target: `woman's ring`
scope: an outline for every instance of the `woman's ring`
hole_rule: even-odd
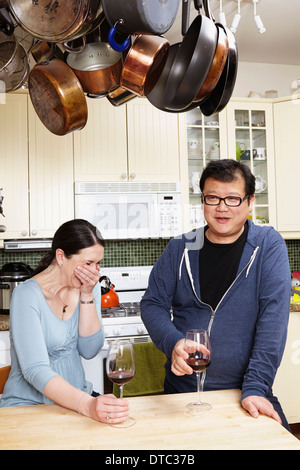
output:
[[[110,418],[110,414],[111,413],[107,412],[106,416],[107,422]]]
[[[90,283],[91,281],[90,277],[89,279],[88,277],[87,282]]]

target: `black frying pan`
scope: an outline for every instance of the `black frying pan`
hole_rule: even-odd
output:
[[[238,65],[238,55],[237,46],[234,35],[229,28],[225,27],[229,45],[227,58],[224,69],[218,82],[211,94],[201,102],[200,109],[205,116],[209,116],[223,110],[229,102],[235,85]],[[203,4],[205,9],[206,14],[209,18],[213,18],[209,7],[208,0],[203,0]]]
[[[168,112],[184,112],[193,109],[199,105],[199,102],[194,102],[195,97],[199,91],[206,77],[206,72],[199,78],[199,65],[196,61],[196,57],[201,56],[200,49],[207,43],[200,44],[199,31],[202,27],[202,18],[200,14],[188,29],[189,15],[189,9],[190,1],[183,0],[182,7],[182,33],[184,37],[185,45],[184,52],[180,54],[181,59],[180,63],[178,57],[179,50],[182,50],[183,42],[172,45],[169,49],[168,57],[159,79],[151,92],[147,95],[147,99],[156,107],[161,110]],[[213,22],[204,17],[203,16],[205,25],[209,24],[205,32],[209,34],[212,32],[212,35],[215,39],[215,43],[211,38],[207,41],[210,44],[211,56],[205,66],[208,71],[213,58],[217,40],[217,31]],[[172,101],[172,96],[169,89],[170,80],[172,80],[173,97],[174,99],[174,92],[181,103],[176,102],[170,103],[170,98]],[[195,35],[198,39],[196,51],[195,50]],[[181,94],[177,95],[176,84]],[[189,89],[192,84],[194,85],[194,91]],[[186,41],[186,30],[189,36]],[[188,44],[192,48],[188,51]],[[183,83],[183,79],[187,80],[187,83]],[[188,57],[184,56],[187,51]],[[202,33],[204,35],[204,26]],[[194,42],[192,45],[192,38]],[[176,62],[174,67],[175,58]]]
[[[210,69],[214,56],[218,39],[218,31],[213,21],[205,16],[199,14],[194,20],[188,29],[177,52],[175,57],[165,85],[167,92],[164,97],[164,107],[169,110],[178,111],[186,108],[192,103],[202,86]]]
[[[172,25],[176,17],[180,0],[102,0],[102,4],[106,19],[113,28],[118,22],[118,31],[123,34],[150,33],[158,35],[164,34]]]

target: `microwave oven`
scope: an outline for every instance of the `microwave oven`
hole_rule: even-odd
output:
[[[85,219],[95,225],[105,240],[159,238],[171,238],[182,233],[182,213],[180,183],[176,182],[172,183],[164,182],[151,183],[141,182],[75,182],[75,218]]]

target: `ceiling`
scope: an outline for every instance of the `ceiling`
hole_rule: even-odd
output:
[[[241,0],[241,19],[235,35],[238,47],[239,61],[266,63],[292,65],[300,65],[300,0],[259,0],[256,8],[256,12],[261,18],[266,29],[266,33],[260,34],[253,19],[254,11],[252,0]],[[165,35],[171,43],[177,42],[181,40],[181,5],[176,20],[171,28]],[[237,11],[237,0],[222,0],[222,8],[225,13],[228,27],[230,27],[235,14]],[[219,20],[220,0],[210,0],[210,6],[217,23]],[[191,20],[197,15],[193,0],[191,2]]]

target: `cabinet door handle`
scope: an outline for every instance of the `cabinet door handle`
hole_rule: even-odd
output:
[[[37,231],[38,230],[34,229],[31,231],[31,235],[36,236],[37,235]]]
[[[127,177],[127,173],[123,172],[121,175],[122,180],[123,179],[126,179]]]
[[[130,173],[130,178],[134,179],[136,177],[136,173],[132,172],[134,173]]]
[[[22,230],[21,234],[24,238],[25,235],[26,237],[28,233],[27,230]]]

